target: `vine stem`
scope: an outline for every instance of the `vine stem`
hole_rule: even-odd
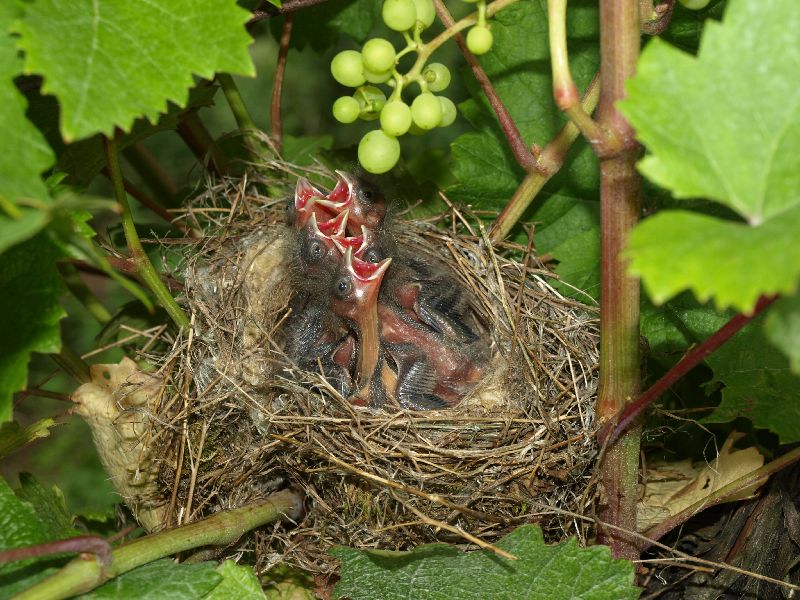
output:
[[[765,465],[741,477],[726,485],[644,532],[644,536],[649,539],[639,541],[639,548],[643,550],[650,546],[652,541],[657,541],[673,529],[684,523],[697,514],[706,509],[722,503],[728,499],[749,489],[755,489],[762,485],[774,474],[800,460],[800,446]]]
[[[101,325],[106,325],[112,318],[111,314],[97,297],[92,292],[84,282],[74,264],[63,262],[57,264],[58,269],[63,281],[69,290]]]
[[[223,546],[233,543],[250,530],[282,518],[297,520],[302,512],[303,499],[298,493],[286,490],[272,495],[263,502],[223,512],[193,523],[134,540],[113,550],[107,567],[93,557],[77,557],[52,576],[18,595],[17,600],[57,600],[87,592],[124,573],[155,560],[194,548],[210,545]]]
[[[253,131],[258,129],[251,116],[231,75],[226,73],[218,73],[217,78],[223,91],[224,95],[238,126],[241,131]]]
[[[601,90],[597,114],[598,125],[620,140],[620,146],[607,153],[594,146],[600,159],[601,233],[600,380],[596,414],[600,423],[610,420],[640,393],[639,326],[640,289],[638,279],[627,275],[627,261],[622,254],[630,232],[638,220],[640,211],[641,178],[634,166],[641,152],[630,125],[614,106],[625,96],[624,82],[634,74],[640,46],[639,0],[604,0],[600,5]],[[598,509],[600,519],[616,527],[601,529],[598,533],[600,543],[609,545],[615,557],[636,560],[640,554],[635,540],[621,530],[635,531],[640,441],[640,427],[632,426],[615,442],[607,445],[599,464],[600,499]]]
[[[524,140],[510,113],[498,94],[486,73],[473,53],[467,48],[465,40],[460,33],[456,33],[454,37],[457,45],[471,69],[476,80],[479,84],[496,115],[514,156],[521,167],[530,173],[537,169],[538,165],[537,160],[530,147]],[[442,0],[433,0],[434,6],[438,16],[443,25],[449,30],[454,27],[455,21]]]
[[[280,151],[282,144],[282,129],[281,106],[283,84],[289,47],[293,25],[293,14],[289,13],[285,17],[280,39],[279,50],[271,100],[271,108],[270,112],[272,136],[274,140],[275,147]]]
[[[135,226],[125,190],[118,157],[116,142],[104,137],[104,146],[109,174],[114,190],[116,200],[122,208],[122,223],[131,259],[135,264],[138,275],[155,296],[158,302],[167,312],[180,329],[189,328],[189,319],[172,296],[162,281],[159,274],[149,259],[141,244]]]
[[[598,435],[598,439],[601,444],[614,442],[642,413],[649,406],[678,380],[700,363],[767,308],[776,300],[777,296],[762,296],[758,301],[751,314],[737,314],[718,330],[690,351],[685,356],[633,402],[625,406],[623,411],[605,426]]]
[[[524,213],[542,188],[560,169],[563,164],[569,150],[580,134],[579,129],[572,121],[568,121],[561,130],[547,145],[541,152],[537,160],[536,169],[525,176],[512,197],[495,220],[489,232],[489,238],[493,244],[497,244],[507,236]],[[600,93],[599,84],[599,75],[596,74],[589,86],[581,102],[585,111],[592,113],[597,105]]]
[[[136,171],[162,204],[169,204],[178,193],[178,187],[170,175],[142,142],[134,142],[123,151],[124,156]]]
[[[217,175],[221,175],[229,172],[229,167],[226,156],[219,149],[213,138],[198,116],[196,110],[191,110],[184,114],[179,121],[177,130],[180,137],[194,155],[209,172]]]

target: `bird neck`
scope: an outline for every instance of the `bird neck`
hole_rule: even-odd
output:
[[[359,314],[357,321],[359,328],[360,339],[359,340],[360,346],[358,372],[358,376],[363,385],[367,384],[373,375],[379,359],[380,347],[378,314],[376,302],[371,302],[365,307],[365,311]]]

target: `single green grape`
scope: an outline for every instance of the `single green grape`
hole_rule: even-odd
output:
[[[331,63],[331,72],[335,80],[341,84],[350,87],[357,87],[363,84],[365,80],[363,73],[363,65],[361,55],[359,52],[352,50],[345,50],[337,54],[333,59]]]
[[[709,4],[710,0],[678,0],[682,5],[691,10],[700,10],[705,8]]]
[[[337,99],[334,103],[332,109],[333,115],[336,120],[342,123],[351,123],[357,120],[361,109],[358,101],[354,98],[350,96],[344,96]]]
[[[446,89],[450,83],[451,79],[451,74],[449,70],[444,64],[438,63],[431,63],[422,71],[422,75],[428,85],[428,89],[433,92],[440,92]]]
[[[385,24],[391,29],[401,32],[407,31],[414,27],[417,19],[416,8],[413,0],[385,0],[382,9],[382,17]]]
[[[358,147],[358,155],[359,161],[366,171],[377,174],[385,173],[398,163],[400,155],[400,145],[398,141],[395,137],[388,135],[383,131],[379,129],[368,132],[361,140]]]
[[[411,107],[411,112],[413,120],[421,129],[429,130],[435,128],[440,124],[442,117],[442,106],[437,97],[431,93],[422,93],[413,100]]]
[[[441,105],[442,113],[441,121],[439,125],[441,127],[447,127],[453,123],[457,115],[456,106],[450,99],[444,96],[438,96],[438,99]]]
[[[378,119],[383,108],[386,102],[386,97],[382,90],[374,86],[369,85],[365,85],[358,88],[353,96],[359,104],[360,110],[359,117],[364,120],[370,121]]]
[[[366,42],[362,49],[362,57],[364,68],[374,73],[382,73],[390,70],[394,67],[396,54],[395,49],[389,41],[381,38],[374,38]]]
[[[395,137],[403,136],[408,130],[412,123],[412,116],[410,107],[401,100],[393,100],[386,103],[380,115],[380,121],[381,127],[386,134]]]
[[[417,21],[422,23],[424,29],[425,29],[431,26],[435,18],[435,11],[432,0],[413,0],[416,10],[416,17]]]
[[[369,70],[365,68],[363,73],[365,78],[367,82],[375,84],[385,83],[392,78],[392,70],[380,73],[376,73]]]
[[[481,55],[486,53],[491,49],[493,42],[493,36],[488,27],[477,25],[470,29],[467,35],[467,47],[474,55]]]

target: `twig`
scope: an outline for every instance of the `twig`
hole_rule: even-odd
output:
[[[299,494],[290,490],[275,493],[263,502],[223,512],[194,523],[134,540],[113,550],[110,563],[106,568],[93,559],[76,558],[52,576],[16,596],[17,600],[58,600],[90,591],[109,580],[135,568],[163,557],[190,549],[208,545],[225,545],[233,543],[250,530],[282,518],[297,520],[302,512],[303,500]]]
[[[200,163],[204,165],[209,173],[220,175],[228,172],[228,164],[224,154],[220,152],[213,138],[198,117],[195,109],[185,113],[178,122],[177,131],[181,138]]]
[[[101,325],[107,324],[112,318],[111,314],[100,301],[91,291],[81,278],[75,265],[67,262],[59,262],[57,266],[63,280],[68,289]]]
[[[59,366],[76,380],[81,383],[86,383],[91,380],[89,368],[87,364],[81,359],[81,357],[68,346],[62,343],[61,351],[58,353],[51,354],[52,358]]]
[[[665,31],[670,24],[676,0],[665,0],[656,6],[653,5],[653,0],[640,0],[641,26],[642,32],[649,35],[659,35]]]
[[[537,169],[525,176],[512,197],[493,223],[489,233],[489,238],[493,244],[498,244],[507,236],[522,216],[538,193],[549,180],[556,174],[563,164],[569,150],[581,133],[573,122],[569,121],[541,152],[537,162]],[[598,102],[600,92],[599,83],[599,77],[597,73],[589,85],[581,102],[584,109],[589,113],[593,112]]]
[[[281,9],[268,2],[262,2],[260,6],[253,12],[252,18],[248,21],[248,25],[254,24],[262,20],[283,14],[288,14],[302,9],[312,7],[326,2],[329,0],[289,0],[282,3]]]
[[[524,140],[510,113],[492,84],[484,70],[475,56],[467,47],[463,35],[456,33],[455,40],[462,54],[472,70],[474,76],[479,84],[496,115],[513,154],[522,168],[529,172],[537,168],[537,161],[528,144]],[[448,30],[454,27],[455,21],[442,0],[433,0],[434,6],[441,22]]]
[[[271,129],[275,147],[280,153],[282,145],[282,127],[281,108],[282,90],[286,67],[287,58],[293,23],[293,15],[290,13],[284,17],[284,22],[281,35],[274,82],[273,84],[270,113],[271,117]]]
[[[125,191],[135,199],[143,206],[147,208],[167,222],[184,231],[188,231],[188,227],[182,222],[173,222],[172,218],[165,208],[153,200],[140,189],[127,179],[123,177],[123,184]],[[110,180],[111,179],[107,166],[102,169],[103,175]]]
[[[689,352],[676,364],[633,402],[626,406],[617,418],[612,419],[597,436],[601,445],[616,440],[642,412],[677,381],[711,354],[767,308],[776,300],[777,296],[763,296],[758,300],[751,315],[737,314],[718,330]]]
[[[104,147],[110,176],[114,189],[116,201],[122,206],[122,224],[131,258],[136,266],[137,272],[147,286],[154,294],[157,300],[170,316],[179,328],[187,328],[189,324],[189,319],[172,296],[162,281],[159,274],[153,266],[141,245],[124,188],[115,141],[104,137]]]
[[[142,142],[134,142],[123,151],[123,155],[149,188],[163,204],[169,204],[178,193],[178,187],[169,174]]]
[[[95,555],[104,568],[110,567],[112,549],[110,544],[105,539],[95,536],[79,536],[68,539],[48,542],[35,545],[12,549],[0,552],[0,564],[48,555],[63,553],[90,553]]]

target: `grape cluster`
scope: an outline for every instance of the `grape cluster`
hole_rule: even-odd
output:
[[[366,171],[377,174],[386,172],[396,165],[400,156],[400,145],[397,138],[408,133],[418,135],[438,127],[447,127],[455,121],[456,107],[450,99],[438,94],[447,88],[451,80],[450,70],[441,63],[426,64],[429,51],[421,39],[420,34],[434,22],[435,11],[431,0],[385,0],[382,9],[383,22],[392,30],[403,33],[407,46],[398,53],[390,41],[382,38],[371,39],[365,43],[361,51],[345,50],[335,56],[331,64],[331,73],[339,84],[356,89],[352,95],[339,97],[332,106],[333,116],[341,123],[351,123],[359,119],[369,121],[378,120],[381,127],[365,134],[358,145],[358,160]],[[468,31],[467,44],[472,53],[481,54],[488,52],[492,44],[492,35],[487,25],[485,0],[464,0],[476,3],[478,11],[477,23]],[[417,52],[418,58],[406,74],[397,71],[398,59],[411,52]],[[419,93],[409,105],[403,98],[403,93],[411,82],[419,86]],[[388,97],[378,85],[382,84],[393,88]]]

